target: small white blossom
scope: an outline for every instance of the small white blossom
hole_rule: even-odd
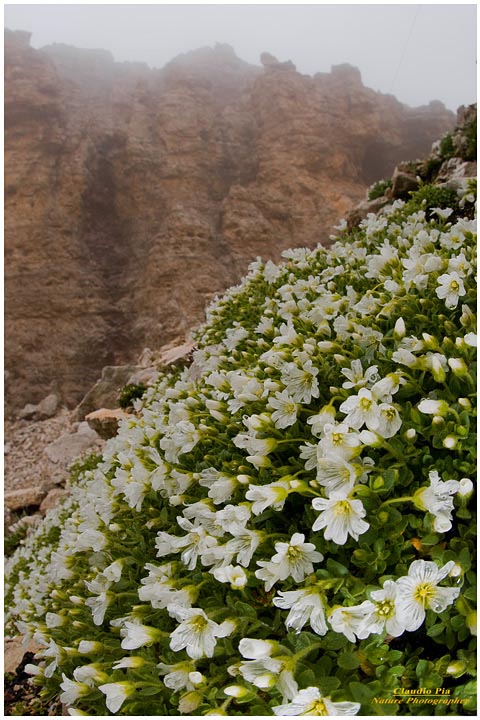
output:
[[[315,521],[312,529],[314,532],[319,530],[325,528],[324,536],[326,540],[331,540],[339,545],[344,545],[349,535],[357,541],[359,536],[368,530],[369,524],[362,519],[366,514],[365,510],[361,501],[357,499],[353,500],[343,493],[339,492],[332,492],[328,499],[320,498],[314,498],[312,502],[314,509],[319,510],[320,514]]]
[[[441,613],[459,596],[460,588],[442,588],[437,586],[449,573],[455,563],[450,560],[440,569],[435,562],[420,560],[414,560],[410,566],[407,576],[400,577],[396,582],[398,593],[398,611],[405,625],[406,630],[411,631],[417,630],[422,624],[425,618],[426,610],[430,609],[437,613]]]
[[[457,307],[460,298],[466,294],[464,283],[458,272],[453,271],[439,276],[438,281],[439,285],[436,289],[436,293],[439,298],[444,300],[447,308],[452,309]]]
[[[309,623],[313,631],[317,634],[322,636],[326,634],[328,630],[325,618],[325,611],[324,602],[316,587],[292,591],[278,592],[278,596],[273,599],[273,603],[277,607],[290,610],[285,622],[287,630],[292,627],[297,633],[301,631],[305,624]]]
[[[134,692],[135,687],[132,682],[124,681],[119,682],[107,683],[99,686],[99,690],[106,695],[106,704],[108,709],[113,713],[117,713],[126,699]]]
[[[341,702],[334,702],[328,697],[322,697],[320,690],[316,687],[309,687],[299,691],[297,695],[292,699],[291,703],[273,707],[273,712],[277,715],[297,716],[299,715],[336,716],[355,715],[359,712],[361,705],[358,703],[345,701]]]
[[[268,407],[274,410],[272,414],[272,419],[275,425],[279,429],[283,429],[292,425],[296,422],[298,409],[297,403],[289,396],[287,391],[286,390],[276,393],[274,397],[270,397],[268,401]]]
[[[234,631],[234,625],[230,622],[225,622],[220,625],[210,619],[201,608],[185,608],[174,605],[167,608],[169,613],[182,622],[170,635],[170,648],[176,652],[185,649],[189,657],[196,659],[213,656],[217,638],[226,637]]]
[[[446,532],[452,528],[452,513],[454,508],[453,495],[460,491],[460,482],[455,480],[442,481],[437,471],[430,471],[429,474],[430,485],[417,490],[414,495],[414,504],[420,509],[429,512],[434,515],[434,529],[438,532]]]

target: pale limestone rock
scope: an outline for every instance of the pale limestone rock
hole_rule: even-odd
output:
[[[59,397],[55,394],[50,394],[44,398],[38,405],[28,404],[18,413],[18,418],[21,419],[37,421],[44,420],[53,417],[57,412],[59,405]]]
[[[92,430],[89,432],[75,433],[63,435],[46,447],[44,452],[48,459],[53,463],[58,464],[66,468],[77,458],[84,454],[96,444],[98,440],[97,434]]]
[[[238,282],[256,256],[279,261],[282,251],[292,247],[313,247],[329,238],[331,227],[363,197],[366,188],[379,178],[390,176],[398,160],[427,153],[433,140],[453,128],[454,115],[440,107],[408,108],[393,98],[364,87],[357,70],[343,67],[310,78],[280,63],[271,71],[242,62],[229,47],[220,46],[187,53],[160,70],[132,63],[115,63],[108,54],[59,46],[36,50],[12,33],[5,34],[5,236],[9,268],[5,281],[7,402],[15,410],[50,393],[54,380],[63,404],[71,407],[79,403],[105,366],[131,363],[146,345],[157,348],[196,327],[203,319],[206,300]],[[116,398],[102,399],[82,410],[82,416],[101,407],[115,406]]]
[[[12,510],[17,510],[32,506],[39,506],[41,502],[46,495],[45,489],[36,487],[29,487],[4,493],[4,504],[7,509]]]
[[[137,365],[123,365],[121,366],[107,366],[103,368],[100,378],[86,394],[76,409],[76,415],[79,420],[83,420],[87,414],[103,407],[115,407],[118,403],[118,397],[121,390],[128,382],[130,376],[139,369]]]
[[[101,438],[106,439],[113,437],[117,434],[120,421],[125,418],[129,418],[129,414],[120,408],[114,409],[103,408],[88,414],[86,417],[86,421],[91,429],[95,431]]]
[[[23,637],[6,638],[4,645],[4,673],[14,673],[22,662],[23,659],[26,653],[37,653],[41,650],[41,646],[36,643],[32,640],[26,641]]]
[[[68,495],[68,491],[62,488],[52,488],[48,493],[45,498],[41,502],[39,510],[44,515],[50,510],[55,507],[58,503],[60,501]]]

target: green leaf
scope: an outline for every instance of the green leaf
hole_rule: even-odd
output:
[[[376,693],[368,687],[370,686],[355,681],[349,682],[349,687],[352,697],[356,702],[360,702],[361,704],[365,704],[369,703]]]
[[[360,663],[356,653],[344,652],[339,655],[338,660],[338,665],[343,668],[347,670],[351,670],[356,669]]]

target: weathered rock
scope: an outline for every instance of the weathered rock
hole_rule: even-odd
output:
[[[391,197],[395,199],[399,198],[402,199],[408,199],[409,193],[418,189],[419,183],[418,179],[413,175],[402,170],[397,167],[394,172],[392,178]]]
[[[125,418],[129,418],[129,414],[120,408],[114,409],[102,408],[86,415],[86,420],[90,428],[96,432],[101,438],[106,439],[113,437],[117,434],[120,421]]]
[[[154,366],[150,367],[142,368],[136,371],[131,375],[129,377],[126,384],[131,384],[138,385],[142,384],[146,386],[153,384],[158,377],[159,373],[159,369]]]
[[[52,463],[58,464],[64,468],[66,468],[77,458],[84,454],[98,442],[98,436],[92,429],[90,432],[86,432],[67,434],[60,437],[45,448],[45,454]]]
[[[390,175],[399,159],[424,155],[434,140],[453,127],[455,117],[441,105],[413,109],[363,86],[359,70],[345,65],[311,77],[296,72],[288,62],[281,73],[242,62],[228,45],[188,52],[157,71],[140,64],[115,63],[110,54],[57,45],[34,51],[18,33],[6,33],[5,44],[5,226],[6,368],[9,372],[7,403],[16,409],[45,396],[55,379],[62,402],[71,407],[80,401],[105,365],[130,364],[147,344],[158,347],[201,323],[206,301],[238,281],[257,256],[279,260],[284,249],[327,242],[333,225],[360,199],[370,183]],[[111,396],[81,408],[79,419],[89,412],[116,404]]]
[[[41,502],[46,495],[46,490],[43,488],[33,487],[29,487],[4,493],[4,504],[6,508],[13,511],[33,506],[39,506]]]
[[[40,512],[44,515],[58,504],[58,502],[64,498],[68,495],[68,491],[62,488],[55,488],[50,490],[46,496],[42,501],[39,508]]]
[[[346,215],[347,227],[350,229],[359,225],[359,223],[371,213],[376,213],[390,201],[390,197],[383,196],[370,201],[366,200],[360,203],[351,211]]]
[[[37,653],[41,650],[41,646],[36,643],[32,640],[25,642],[25,638],[21,636],[13,638],[6,638],[4,645],[4,673],[14,673],[21,663],[26,653]]]
[[[118,403],[119,392],[128,382],[133,373],[142,369],[135,365],[124,365],[120,366],[107,366],[103,368],[100,378],[87,393],[79,404],[76,409],[76,417],[80,420],[84,419],[86,415],[94,411],[103,407],[115,407]]]
[[[169,366],[188,362],[192,359],[192,354],[195,349],[195,345],[190,342],[169,348],[163,348],[159,360],[159,365]]]
[[[35,421],[44,420],[54,416],[58,410],[59,404],[59,397],[55,394],[48,394],[41,402],[36,405],[31,404],[27,404],[18,414],[19,419],[31,420]]]

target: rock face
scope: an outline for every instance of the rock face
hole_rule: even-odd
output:
[[[109,53],[55,45],[36,51],[29,46],[29,33],[7,32],[5,37],[6,357],[8,406],[15,410],[55,392],[63,405],[74,406],[98,377],[103,366],[129,364],[144,346],[158,347],[199,324],[207,299],[239,280],[256,255],[278,260],[283,249],[327,241],[333,224],[364,196],[366,186],[391,172],[399,159],[418,157],[428,151],[432,142],[454,126],[454,116],[439,102],[415,110],[363,86],[359,70],[343,64],[313,77],[298,74],[293,64],[263,55],[263,69],[239,60],[230,46],[218,45],[181,56],[159,71],[142,64],[115,63]]]

